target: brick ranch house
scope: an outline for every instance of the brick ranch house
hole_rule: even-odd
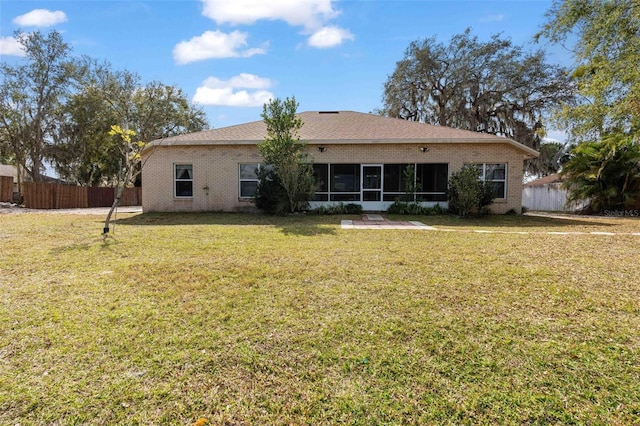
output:
[[[350,111],[299,112],[298,117],[304,122],[299,135],[306,144],[319,185],[311,207],[339,203],[354,203],[362,205],[364,211],[385,211],[396,198],[405,194],[404,169],[413,164],[419,190],[415,193],[418,201],[426,205],[447,206],[447,186],[449,176],[467,164],[476,164],[482,171],[482,178],[492,183],[497,196],[490,208],[493,213],[504,213],[512,209],[521,213],[523,161],[539,156],[536,151],[508,138]],[[252,199],[257,185],[256,168],[261,166],[261,158],[257,146],[266,137],[266,126],[262,120],[248,123],[177,136],[154,141],[142,153],[143,166],[142,204],[144,212],[235,211],[255,210]]]

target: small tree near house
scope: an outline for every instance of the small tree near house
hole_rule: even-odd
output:
[[[119,205],[123,193],[125,188],[133,185],[137,176],[141,173],[144,164],[141,161],[141,152],[148,144],[146,142],[135,140],[136,132],[132,130],[124,129],[116,125],[112,125],[109,135],[120,140],[119,147],[120,148],[122,165],[121,170],[121,175],[118,181],[115,198],[105,220],[103,231],[103,237],[106,238],[110,228],[110,223],[112,215]]]
[[[261,182],[258,187],[255,199],[258,207],[273,213],[292,213],[306,210],[315,190],[315,184],[311,162],[305,151],[306,144],[301,141],[298,133],[303,124],[302,120],[295,115],[298,105],[294,98],[286,98],[285,100],[275,99],[264,105],[262,117],[267,127],[267,135],[262,143],[258,147],[266,166],[260,174]]]
[[[450,212],[465,217],[474,211],[480,214],[486,213],[487,207],[493,201],[494,195],[491,186],[480,179],[480,170],[475,166],[469,165],[452,174],[449,180],[449,190],[448,199]]]

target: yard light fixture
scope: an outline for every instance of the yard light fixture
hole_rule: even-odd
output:
[[[322,153],[323,152],[326,150],[326,147],[322,146],[318,146],[317,149],[318,151]]]
[[[429,151],[429,147],[425,146],[421,146],[423,147],[420,147],[420,151],[424,153],[424,152],[428,152]]]

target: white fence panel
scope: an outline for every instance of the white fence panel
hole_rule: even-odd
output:
[[[531,187],[524,187],[523,190],[522,205],[530,210],[555,211],[572,211],[581,208],[580,205],[569,208],[566,206],[567,196],[567,190],[556,185],[550,184],[552,185],[546,185]]]

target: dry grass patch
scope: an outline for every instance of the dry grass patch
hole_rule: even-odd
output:
[[[203,416],[218,424],[631,424],[640,422],[640,301],[640,270],[637,266],[640,238],[636,236],[484,234],[398,230],[341,230],[339,217],[278,218],[232,214],[120,215],[114,238],[101,242],[101,217],[29,214],[0,216],[3,249],[0,282],[0,424],[191,424]],[[631,232],[640,222],[629,219],[574,224],[526,217],[497,217],[466,221],[445,217],[416,219],[439,226],[524,230],[605,229],[609,232]]]

